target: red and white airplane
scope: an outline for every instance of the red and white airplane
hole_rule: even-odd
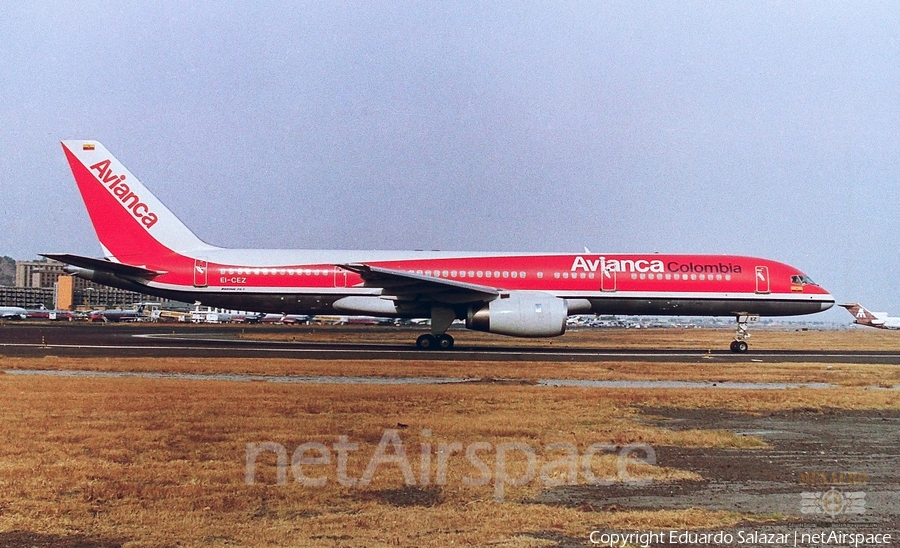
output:
[[[201,241],[98,141],[69,140],[61,143],[103,250],[105,260],[60,253],[43,255],[69,264],[73,273],[102,284],[186,302],[198,301],[208,306],[283,314],[339,314],[431,319],[431,333],[418,337],[418,348],[451,349],[454,339],[445,332],[455,319],[465,320],[468,329],[521,337],[553,337],[565,333],[567,315],[588,313],[640,315],[735,316],[739,324],[731,350],[746,352],[747,322],[757,316],[781,316],[817,313],[833,306],[834,297],[794,267],[767,259],[725,255],[599,254],[564,254],[338,250],[252,250],[220,248]]]

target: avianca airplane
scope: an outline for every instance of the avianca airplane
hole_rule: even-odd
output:
[[[886,329],[900,329],[900,318],[896,317],[891,317],[885,312],[871,312],[861,305],[857,303],[849,303],[838,305],[845,308],[853,315],[855,319],[854,323],[871,327]]]
[[[747,322],[760,315],[775,316],[810,314],[826,310],[835,303],[832,296],[795,267],[765,259],[731,255],[563,254],[395,251],[247,250],[220,248],[201,241],[98,141],[69,140],[61,143],[103,250],[104,260],[68,254],[43,255],[69,264],[73,273],[102,284],[186,302],[198,301],[208,306],[282,314],[338,314],[431,319],[431,333],[419,336],[416,345],[423,349],[450,349],[454,339],[445,332],[455,319],[464,320],[468,329],[519,337],[549,337],[563,335],[569,314],[593,314],[735,316],[739,324],[731,350],[746,352]]]

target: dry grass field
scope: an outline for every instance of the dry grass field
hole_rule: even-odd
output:
[[[892,365],[824,363],[784,363],[759,361],[730,362],[702,356],[693,363],[625,361],[594,362],[476,361],[312,360],[307,359],[219,358],[214,359],[194,358],[79,358],[48,356],[43,358],[3,357],[2,370],[27,369],[180,373],[298,376],[453,378],[495,384],[510,382],[517,384],[534,384],[541,379],[582,380],[624,380],[783,383],[827,383],[850,387],[889,387],[900,386],[900,368]]]
[[[765,445],[760,439],[715,429],[672,430],[647,422],[641,408],[723,409],[754,413],[803,409],[899,409],[898,392],[871,387],[900,384],[895,367],[840,364],[724,364],[705,359],[696,364],[650,363],[490,363],[220,359],[82,359],[49,357],[40,359],[2,358],[2,369],[57,369],[361,376],[448,376],[485,380],[459,385],[290,384],[169,379],[56,377],[0,375],[0,505],[0,545],[93,547],[123,546],[555,546],[559,537],[585,540],[593,529],[703,528],[730,526],[742,521],[780,518],[695,509],[642,511],[574,507],[534,502],[548,482],[587,481],[580,467],[572,475],[562,443],[582,453],[594,443],[741,449],[754,452]],[[611,389],[533,386],[537,378],[829,382],[840,386],[832,389],[758,390]],[[701,480],[694,472],[646,464],[632,458],[622,460],[627,477],[617,469],[616,452],[601,452],[589,460],[591,474],[617,482],[631,476],[661,482]],[[263,451],[257,459],[254,485],[246,482],[248,444],[265,442],[283,445],[288,459],[298,446],[312,441],[330,449],[330,461],[313,459],[323,454],[308,451],[297,469],[325,485],[303,485],[288,465],[285,485],[278,485],[277,454]],[[413,477],[407,478],[399,462],[381,462],[365,485],[341,485],[341,478],[361,479],[387,433],[402,443]],[[503,496],[498,498],[497,470],[505,469],[511,479],[529,474],[525,452],[510,450],[501,466],[498,447],[512,442],[534,448],[536,475],[523,486],[500,484]],[[489,444],[478,454],[490,477],[485,485],[469,485],[485,473],[451,443],[466,447],[478,442]],[[359,448],[349,452],[344,471],[339,464],[336,445],[342,435]],[[815,331],[782,335],[803,338]],[[386,454],[396,456],[396,446],[389,445]],[[447,476],[439,479],[440,458]]]

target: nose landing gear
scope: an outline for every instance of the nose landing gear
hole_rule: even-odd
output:
[[[747,351],[749,347],[748,343],[743,340],[736,340],[731,342],[730,348],[732,352],[737,353],[743,353]]]
[[[743,353],[748,351],[749,346],[746,340],[750,335],[748,327],[748,323],[758,321],[759,317],[758,315],[740,315],[736,317],[737,323],[737,328],[735,334],[735,339],[730,346],[730,350],[734,353]]]

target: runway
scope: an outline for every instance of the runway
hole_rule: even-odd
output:
[[[688,363],[712,360],[724,363],[843,363],[900,365],[900,353],[873,351],[811,351],[771,350],[734,354],[727,350],[676,350],[561,348],[553,345],[518,347],[508,344],[512,339],[498,337],[498,344],[459,342],[452,351],[421,351],[412,343],[418,331],[408,330],[410,344],[387,342],[383,344],[343,342],[319,340],[301,333],[303,340],[287,341],[238,338],[241,329],[235,326],[201,327],[186,325],[112,325],[72,323],[14,323],[0,325],[0,355],[14,357],[66,356],[71,357],[136,357],[283,358],[329,360],[371,360],[384,359],[414,361],[503,361],[592,362],[626,361]],[[249,334],[282,333],[293,327],[256,328]],[[371,335],[373,327],[349,327],[341,333],[352,335],[356,329]]]

